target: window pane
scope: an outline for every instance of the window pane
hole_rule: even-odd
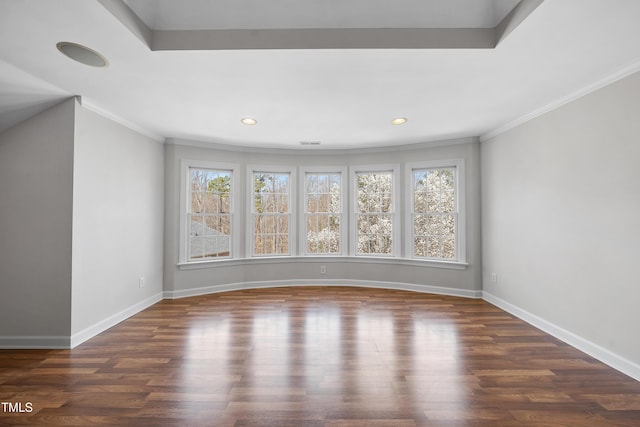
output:
[[[255,235],[254,238],[254,254],[259,255],[260,255],[265,253],[264,246],[264,240],[262,235]]]
[[[330,195],[331,194],[327,193],[326,194],[322,194],[318,195],[318,199],[317,212],[329,212],[330,210],[331,200]]]
[[[196,191],[192,191],[191,196],[191,202],[190,206],[191,212],[196,213],[204,212],[204,193]]]
[[[263,236],[264,242],[264,248],[265,254],[275,254],[277,253],[276,248],[276,243],[275,236],[271,234],[268,234]]]
[[[317,194],[309,194],[307,200],[307,206],[306,208],[308,213],[314,213],[318,212],[318,198]]]
[[[253,255],[268,255],[287,254],[289,250],[288,238],[289,230],[290,200],[290,174],[284,173],[253,172],[254,200],[253,205],[254,227],[253,234],[254,242]]]
[[[442,224],[441,217],[438,215],[428,215],[427,218],[427,234],[430,235],[441,235],[442,233]]]
[[[448,169],[443,169],[442,172],[442,191],[448,191],[453,192],[455,187],[455,182],[454,169],[450,168]]]
[[[426,194],[425,192],[414,192],[414,212],[417,212],[422,213],[427,211]]]
[[[286,254],[289,252],[288,239],[288,234],[278,234],[276,237],[276,247],[275,249],[276,253],[281,254]]]
[[[203,230],[203,234],[206,235],[215,235],[219,234],[219,216],[215,215],[209,215],[205,216],[205,225]]]
[[[413,251],[414,256],[418,257],[422,257],[426,256],[426,238],[422,236],[416,236],[418,237],[414,237],[414,253]]]
[[[276,218],[276,233],[281,234],[287,234],[288,236],[289,224],[289,216],[287,215],[278,215]]]
[[[284,213],[288,213],[289,211],[289,196],[286,194],[279,194],[275,196],[276,210],[276,212]]]
[[[370,220],[368,215],[358,215],[357,220],[357,224],[358,234],[368,234],[370,231]]]
[[[188,241],[187,255],[189,260],[231,256],[232,204],[231,184],[232,176],[230,171],[208,169],[204,168],[189,168],[190,183],[189,210],[187,217],[189,222],[188,227],[190,237]]]
[[[205,194],[205,198],[204,211],[208,213],[220,213],[220,195],[216,193],[212,193],[208,191]]]
[[[314,232],[310,231],[307,232],[306,245],[306,249],[307,253],[317,253],[318,249],[318,241],[315,237],[315,236]]]
[[[389,171],[358,173],[356,177],[356,197],[358,213],[356,217],[357,254],[392,254],[393,214],[394,210],[393,203],[392,185],[393,173]]]
[[[455,239],[454,235],[450,235],[443,238],[442,257],[447,259],[451,259],[455,258]]]
[[[413,223],[414,229],[414,236],[422,236],[426,235],[425,231],[427,228],[427,216],[425,215],[416,214],[414,217]]]
[[[323,254],[340,253],[340,224],[341,204],[340,195],[341,173],[307,173],[305,177],[306,201],[305,209],[306,241],[305,247],[308,254]]]
[[[442,234],[447,235],[453,235],[455,232],[455,217],[452,215],[443,215],[442,218]]]
[[[427,212],[438,212],[439,210],[438,208],[440,199],[439,194],[438,192],[428,192],[427,195]]]
[[[430,236],[427,240],[427,256],[434,258],[441,258],[441,253],[442,239],[434,236]]]
[[[444,259],[456,259],[456,246],[455,242],[456,230],[456,219],[455,168],[433,168],[435,169],[413,170],[413,245],[412,252],[414,257],[420,257]]]
[[[261,230],[256,231],[261,234],[275,234],[276,232],[276,219],[274,216],[270,215],[264,215],[263,218],[262,222],[263,226]]]
[[[256,213],[260,213],[264,212],[264,203],[263,198],[261,194],[255,194],[254,197],[254,212]]]
[[[381,196],[381,208],[380,212],[392,212],[392,202],[391,193],[382,193]]]
[[[447,191],[442,193],[441,200],[441,204],[442,212],[447,213],[451,213],[455,212],[455,195],[453,191]]]
[[[306,176],[306,188],[307,194],[317,194],[318,192],[318,175],[308,174]]]
[[[227,194],[222,194],[220,197],[221,202],[220,203],[220,212],[223,213],[227,213],[231,212],[231,199],[229,195]]]
[[[225,215],[221,215],[221,226],[220,231],[224,234],[228,236],[232,235],[231,234],[231,215],[227,214]]]

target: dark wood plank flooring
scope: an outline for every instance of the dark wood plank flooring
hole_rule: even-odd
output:
[[[640,426],[640,383],[620,373],[482,300],[376,289],[337,287],[298,287],[239,291],[160,302],[72,350],[0,350],[0,402],[32,406],[32,412],[9,413],[0,406],[0,425],[236,426],[303,426],[307,427],[378,426],[390,427],[411,426]]]

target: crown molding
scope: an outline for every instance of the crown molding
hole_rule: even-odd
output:
[[[450,139],[393,146],[370,147],[360,148],[328,149],[304,147],[298,148],[254,147],[256,146],[233,145],[229,143],[212,142],[175,138],[167,138],[165,142],[168,145],[185,146],[190,147],[211,149],[235,152],[266,154],[287,154],[296,155],[313,153],[319,155],[332,155],[363,154],[418,150],[437,147],[467,144],[478,143],[480,139],[476,136],[462,138]]]
[[[640,71],[640,60],[637,60],[629,65],[589,85],[584,87],[531,112],[513,120],[479,136],[480,142],[484,142],[489,140],[518,126],[545,114],[567,104],[592,93],[602,88],[614,83]]]
[[[105,110],[98,106],[89,102],[84,98],[80,96],[76,96],[79,105],[93,112],[111,120],[131,130],[148,137],[158,142],[163,143],[165,142],[165,137],[155,133],[128,120]]]

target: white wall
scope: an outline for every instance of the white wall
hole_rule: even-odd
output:
[[[68,347],[71,309],[72,205],[74,100],[70,99],[0,134],[0,345],[7,347]]]
[[[626,78],[537,118],[481,144],[483,287],[488,297],[549,327],[583,348],[640,378],[640,281],[637,264],[640,257],[640,73]],[[491,272],[497,273],[497,283],[491,281]]]
[[[164,148],[161,144],[78,105],[76,113],[76,124],[73,185],[73,275],[71,332],[73,345],[77,344],[160,299],[162,294],[162,278],[164,210]],[[139,277],[144,277],[144,287],[139,287]]]
[[[232,151],[220,148],[205,148],[176,144],[167,144],[165,150],[166,191],[164,281],[165,295],[170,297],[231,289],[246,286],[285,284],[351,284],[395,286],[422,291],[433,291],[442,288],[451,293],[469,296],[479,296],[481,288],[479,161],[479,142],[467,142],[460,144],[427,148],[399,149],[378,151],[350,150],[330,154],[320,151],[296,150]],[[408,162],[451,159],[465,158],[466,190],[467,269],[455,270],[374,262],[368,263],[354,262],[347,258],[336,258],[282,260],[256,263],[248,262],[232,265],[222,263],[214,267],[194,270],[181,270],[177,267],[179,252],[179,181],[180,161],[184,159],[234,163],[240,165],[240,189],[246,189],[246,166],[251,164],[293,166],[319,166],[398,163],[402,165]],[[245,224],[245,202],[243,196],[240,217],[241,224]],[[319,262],[327,266],[326,274],[320,274]],[[239,237],[244,242],[244,234]]]

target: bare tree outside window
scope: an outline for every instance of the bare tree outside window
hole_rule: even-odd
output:
[[[189,232],[188,259],[192,260],[223,257],[231,257],[232,221],[232,204],[231,183],[232,175],[231,171],[217,170],[198,168],[190,168],[189,172],[190,180],[190,209],[188,214]]]
[[[253,242],[254,246],[253,251],[254,255],[284,255],[289,254],[289,225],[291,215],[290,190],[290,174],[283,173],[254,172],[253,177]]]

